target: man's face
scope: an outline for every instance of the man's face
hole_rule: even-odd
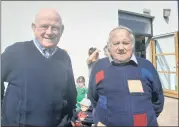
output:
[[[32,24],[32,26],[35,36],[41,44],[42,45],[46,48],[50,48],[53,47],[57,45],[59,41],[63,31],[63,25],[61,24],[61,20],[58,15],[51,13],[53,14],[48,14],[44,15],[46,14],[39,15],[38,19],[36,20],[35,24]]]
[[[125,62],[129,60],[131,57],[133,52],[131,39],[130,36],[129,32],[128,31],[124,29],[120,29],[119,31],[119,29],[114,31],[110,34],[109,43],[109,51],[114,60],[121,62]]]

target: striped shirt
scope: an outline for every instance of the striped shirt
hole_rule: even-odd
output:
[[[138,64],[137,60],[134,54],[135,53],[133,53],[130,59],[131,60],[135,62],[137,64]],[[114,61],[111,56],[109,56],[109,60],[110,62]]]
[[[46,57],[47,58],[49,58],[54,55],[54,53],[57,51],[57,47],[49,48],[48,49],[41,45],[39,41],[35,38],[33,41],[35,45],[42,55]]]

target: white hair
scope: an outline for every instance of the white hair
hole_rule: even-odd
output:
[[[109,34],[109,36],[107,44],[109,49],[109,44],[112,42],[109,41],[110,39],[111,33],[116,30],[124,29],[128,31],[130,35],[132,46],[134,52],[135,46],[135,37],[132,31],[132,30],[127,27],[123,26],[122,27],[121,25],[117,27],[112,30]]]

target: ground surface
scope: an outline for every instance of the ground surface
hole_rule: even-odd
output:
[[[163,111],[158,118],[159,127],[160,126],[178,126],[178,99],[176,99],[165,97],[165,102]]]

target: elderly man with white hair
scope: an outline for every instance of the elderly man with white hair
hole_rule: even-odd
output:
[[[18,42],[6,48],[5,52],[1,56],[1,96],[3,100],[2,107],[2,119],[1,117],[2,126],[36,126],[48,126],[52,127],[61,126],[70,126],[73,113],[73,111],[76,107],[76,98],[77,94],[74,79],[71,62],[69,55],[62,49],[56,46],[58,44],[64,29],[64,24],[63,26],[62,20],[58,12],[54,9],[48,8],[44,8],[39,11],[36,16],[35,20],[32,24],[32,29],[34,33],[34,39],[29,41],[22,42]],[[5,96],[4,95],[4,82],[9,82]]]
[[[129,28],[122,26],[113,29],[109,34],[108,44],[108,49],[110,54],[109,58],[105,58],[101,59],[97,62],[92,70],[89,82],[89,91],[88,96],[92,103],[94,110],[95,108],[94,117],[94,121],[95,125],[103,126],[158,126],[157,118],[163,109],[164,101],[164,97],[162,87],[157,72],[151,62],[147,60],[142,58],[136,57],[134,53],[135,45],[135,38],[132,32]]]

